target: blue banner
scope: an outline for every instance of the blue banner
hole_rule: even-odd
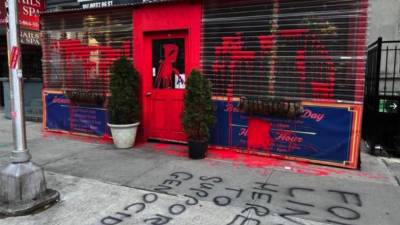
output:
[[[66,98],[63,94],[55,94],[45,93],[46,113],[46,128],[50,130],[55,130],[73,132],[94,135],[99,136],[110,135],[109,129],[107,125],[107,114],[106,109],[102,108],[87,107],[77,106],[71,105],[70,100]]]
[[[349,160],[351,138],[353,118],[353,112],[349,111],[348,108],[317,106],[304,106],[304,113],[295,119],[291,119],[273,116],[249,116],[239,112],[238,106],[238,102],[215,101],[217,121],[212,130],[210,143],[213,145],[236,148],[246,150],[252,152],[265,153],[290,156],[323,161],[337,162],[341,163]]]

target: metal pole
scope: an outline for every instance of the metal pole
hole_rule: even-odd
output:
[[[18,57],[16,63],[14,67],[9,67],[10,92],[11,102],[11,111],[13,131],[14,146],[14,150],[12,151],[11,158],[12,162],[17,163],[28,162],[31,158],[26,142],[26,133],[25,122],[23,94],[23,84],[22,69],[21,57]],[[9,58],[9,64],[13,60],[11,55],[12,51],[18,51],[19,53],[15,53],[19,56],[21,55],[21,51],[19,39],[18,10],[18,4],[16,0],[8,0],[8,27],[7,38]]]
[[[30,161],[31,157],[27,148],[25,122],[23,102],[23,79],[21,67],[21,52],[19,40],[18,17],[18,4],[17,0],[8,0],[8,31],[7,33],[8,41],[10,90],[11,104],[11,111],[13,131],[14,147],[11,156],[11,163],[0,172],[0,214],[10,216],[26,215],[35,210],[51,204],[59,199],[59,192],[47,188],[46,182],[43,169],[39,166]]]

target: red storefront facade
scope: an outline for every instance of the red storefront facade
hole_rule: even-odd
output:
[[[107,118],[105,110],[109,75],[108,69],[114,60],[123,55],[132,59],[141,77],[141,100],[143,107],[140,135],[141,140],[145,141],[153,139],[180,142],[187,141],[180,123],[186,77],[192,69],[199,69],[213,83],[213,97],[217,121],[212,130],[210,143],[213,147],[229,149],[247,153],[264,155],[356,169],[358,161],[363,95],[367,1],[363,0],[319,1],[310,0],[294,1],[290,0],[252,1],[235,0],[231,1],[171,1],[145,4],[135,3],[124,5],[111,4],[104,8],[66,10],[44,14],[42,20],[44,84],[43,97],[44,119],[43,128],[47,131],[84,135],[109,139],[109,131],[106,125]],[[100,99],[95,103],[83,104],[73,101],[69,96],[78,93]]]

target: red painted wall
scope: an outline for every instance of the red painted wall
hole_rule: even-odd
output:
[[[151,53],[151,49],[144,50],[145,33],[146,34],[165,32],[181,32],[183,31],[187,33],[188,46],[185,52],[190,52],[189,57],[186,62],[185,68],[191,69],[195,68],[200,69],[201,24],[201,2],[193,1],[189,2],[167,3],[143,6],[138,8],[133,11],[133,53],[134,63],[136,68],[140,74],[144,74],[144,59],[148,59]],[[148,136],[146,129],[142,129],[149,123],[148,119],[143,119],[141,129],[139,135],[141,140],[146,139]],[[145,79],[141,79],[142,83],[142,93],[141,91],[142,102],[145,95],[145,91],[151,88],[148,81],[144,83]],[[143,104],[143,115],[147,115],[151,112],[148,104]]]

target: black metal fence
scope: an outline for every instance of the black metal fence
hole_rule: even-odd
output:
[[[400,41],[383,41],[381,37],[376,41],[368,46],[368,54],[366,74],[365,85],[364,114],[363,115],[363,128],[362,133],[363,137],[368,143],[372,152],[375,153],[375,146],[379,145],[390,151],[396,151],[399,149],[400,131],[400,116],[399,112],[400,94]]]

